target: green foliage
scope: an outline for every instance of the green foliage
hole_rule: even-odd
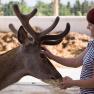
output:
[[[5,16],[9,16],[14,15],[12,6],[14,3],[18,3],[16,2],[9,2],[8,4],[4,4],[3,7],[3,11]]]
[[[13,13],[13,9],[12,6],[14,3],[18,4],[20,8],[23,13],[30,13],[33,8],[37,8],[38,10],[38,11],[37,15],[40,16],[52,16],[53,15],[53,11],[54,7],[53,9],[53,3],[45,3],[39,0],[35,5],[36,6],[31,7],[27,6],[26,2],[24,1],[26,0],[19,0],[20,2],[15,1],[15,2],[12,1],[8,3],[4,4],[0,4],[0,15],[11,16],[12,15],[16,15]],[[94,1],[91,1],[91,2],[88,0],[84,0],[84,2],[80,3],[80,1],[78,0],[76,0],[74,4],[73,6],[72,4],[72,7],[70,2],[66,2],[68,3],[65,5],[61,3],[59,5],[59,15],[62,16],[70,16],[74,15],[77,16],[81,16],[86,15],[86,14],[91,7],[94,7]]]
[[[68,15],[67,16],[71,15],[71,13],[70,8],[65,7],[67,6],[61,5],[60,6],[60,15],[64,16]]]
[[[38,7],[38,15],[40,16],[44,16],[42,15],[47,16],[45,15],[50,16],[52,15],[52,4],[47,4],[43,2],[40,1],[39,0],[35,6],[37,9]]]
[[[82,3],[81,7],[81,11],[82,15],[86,15],[87,11],[90,9],[89,6],[89,2],[86,0]]]
[[[4,4],[3,7],[3,11],[5,16],[10,16],[15,15],[13,11],[13,7],[12,9],[13,5],[14,4],[18,4],[20,8],[23,13],[27,13],[31,12],[31,8],[27,6],[25,2],[18,2],[14,1],[16,2],[10,1],[12,2],[7,3],[9,4]]]
[[[0,6],[0,16],[4,15],[3,10],[3,8],[1,4]]]
[[[31,12],[31,7],[28,7],[24,0],[21,0],[21,2],[19,4],[20,9],[22,13],[26,13],[26,14]]]

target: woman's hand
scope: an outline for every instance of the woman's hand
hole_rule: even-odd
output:
[[[73,82],[72,78],[71,78],[67,76],[63,78],[63,82],[60,83],[60,88],[65,89],[69,88],[73,86]]]
[[[42,46],[42,51],[40,52],[49,58],[52,59],[54,56],[47,48],[43,47]]]

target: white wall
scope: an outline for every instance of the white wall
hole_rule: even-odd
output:
[[[85,17],[79,16],[67,16],[63,17],[65,16],[60,16],[60,20],[58,24],[54,30],[52,31],[55,31],[64,30],[67,22],[69,22],[71,26],[71,31],[80,32],[84,33],[89,34],[88,30],[87,29],[87,22]],[[42,29],[46,29],[48,27],[52,24],[56,17],[54,16],[37,16],[33,17],[30,21],[30,24],[33,26],[38,26],[42,28]],[[0,16],[0,31],[10,31],[8,27],[9,23],[15,24],[13,25],[18,29],[21,24],[17,17],[13,16]]]

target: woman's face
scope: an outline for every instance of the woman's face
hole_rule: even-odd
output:
[[[91,33],[91,37],[94,38],[94,24],[93,24],[89,22],[88,21],[87,30],[88,28]]]

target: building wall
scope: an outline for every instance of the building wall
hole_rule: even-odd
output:
[[[58,24],[53,31],[57,31],[62,30],[63,31],[65,29],[67,21],[68,22],[69,22],[71,26],[71,27],[70,31],[77,32],[79,32],[89,34],[89,33],[87,29],[87,22],[85,17],[81,16],[67,16],[63,17],[65,16],[60,16],[60,20]],[[54,16],[36,16],[31,19],[30,20],[30,24],[33,26],[38,26],[43,29],[46,29],[47,28],[52,24],[56,17]],[[21,24],[17,17],[15,16],[1,16],[0,19],[0,31],[10,31],[8,27],[8,26],[10,23],[14,24],[14,26],[18,29]]]

